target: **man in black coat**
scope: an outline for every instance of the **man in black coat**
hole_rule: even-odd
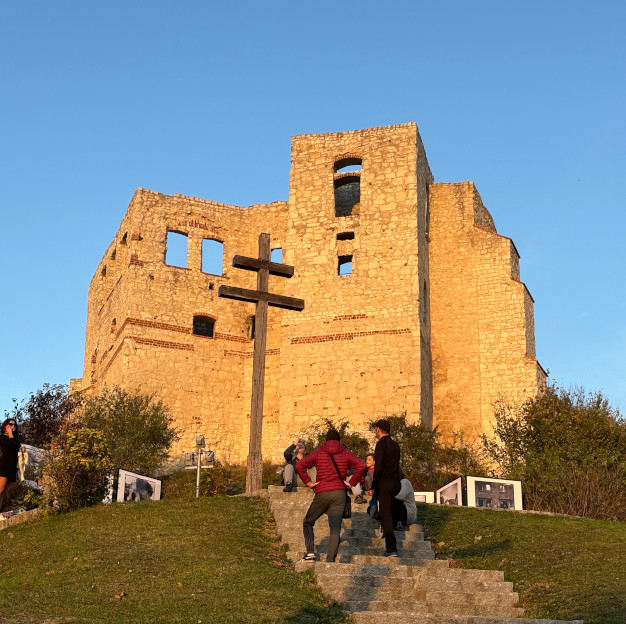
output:
[[[390,437],[390,424],[388,420],[382,419],[375,423],[375,433],[378,440],[375,449],[374,458],[375,462],[374,466],[373,487],[377,497],[378,505],[378,510],[386,546],[384,556],[397,557],[397,547],[392,518],[392,498],[398,494],[401,488],[400,461],[400,448],[397,442]]]

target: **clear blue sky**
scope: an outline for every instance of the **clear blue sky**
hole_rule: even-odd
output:
[[[330,132],[417,121],[437,182],[474,180],[501,233],[512,237],[521,255],[521,274],[534,298],[538,358],[556,383],[604,390],[612,403],[626,412],[626,295],[623,254],[626,220],[626,5],[622,2],[537,1],[355,2],[172,2],[154,1],[59,2],[6,2],[0,9],[0,61],[1,65],[0,206],[3,229],[0,245],[0,411],[46,382],[61,383],[82,375],[88,284],[137,187],[243,205],[287,199],[291,135]]]

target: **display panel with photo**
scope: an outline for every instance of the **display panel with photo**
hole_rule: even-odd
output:
[[[462,479],[460,477],[438,489],[435,494],[435,499],[438,504],[449,505],[456,505],[463,506],[462,493]]]
[[[435,503],[435,492],[415,492],[415,502],[431,503]]]
[[[161,492],[161,481],[124,470],[119,470],[117,498],[117,502],[147,500],[159,500]]]
[[[521,483],[520,481],[507,480],[484,477],[467,477],[467,490],[468,506],[485,508],[519,510],[523,510]]]

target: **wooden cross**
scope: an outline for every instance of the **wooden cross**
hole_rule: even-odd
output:
[[[252,258],[235,255],[233,259],[233,267],[257,272],[257,289],[253,290],[223,285],[219,287],[218,296],[243,301],[256,303],[252,388],[250,422],[249,454],[247,460],[246,493],[260,490],[262,486],[262,455],[261,451],[266,347],[268,305],[284,309],[299,311],[304,310],[304,300],[270,293],[268,292],[269,274],[290,278],[294,275],[294,267],[273,262],[270,258],[270,234],[260,233],[258,241],[259,258]]]

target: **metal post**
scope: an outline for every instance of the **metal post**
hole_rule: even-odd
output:
[[[201,464],[201,450],[198,446],[196,450],[197,456],[197,470],[196,493],[196,498],[198,498],[200,494],[200,486]]]

